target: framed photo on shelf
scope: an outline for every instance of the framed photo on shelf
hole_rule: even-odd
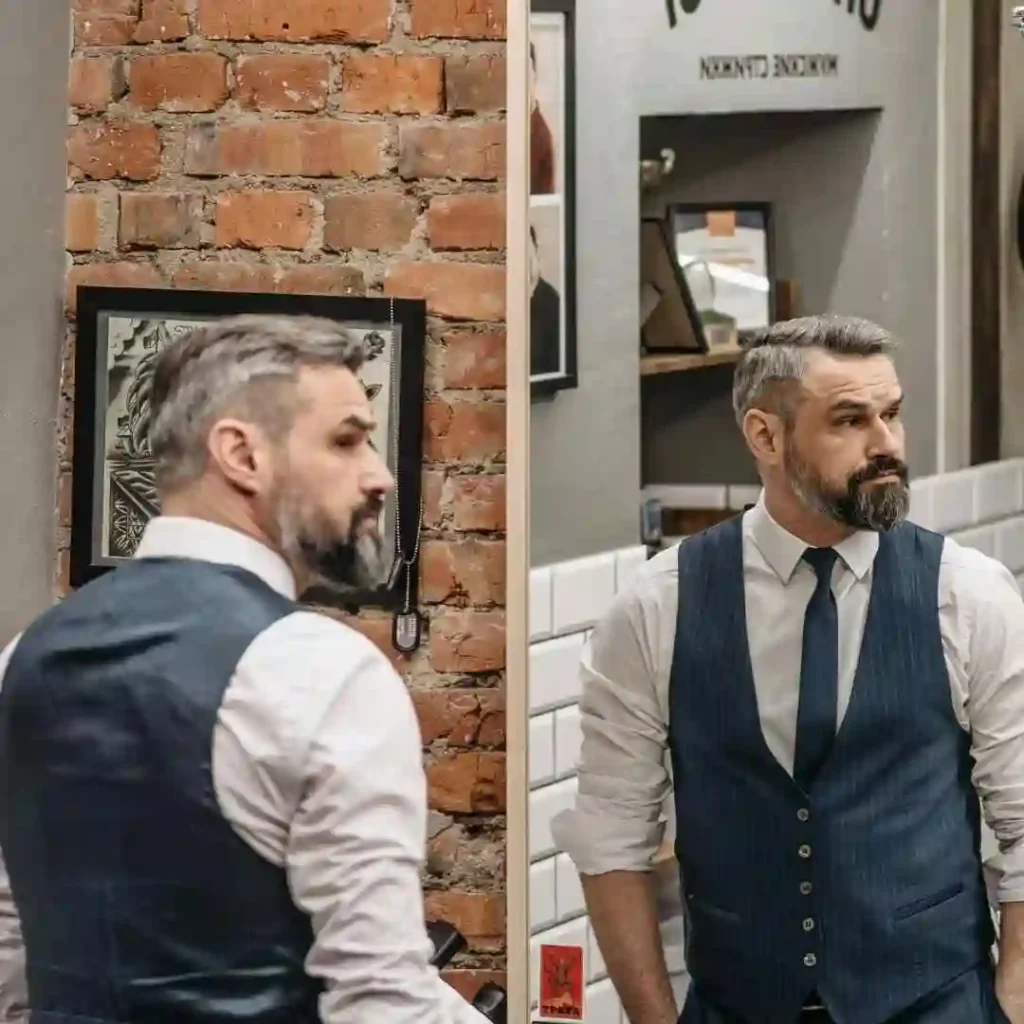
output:
[[[641,222],[641,338],[644,349],[650,353],[706,353],[708,349],[702,323],[681,268],[676,260],[668,223],[662,218],[643,218]]]
[[[150,415],[149,394],[157,354],[166,345],[211,320],[242,314],[321,317],[337,321],[363,337],[370,353],[359,374],[378,426],[372,443],[385,455],[397,485],[382,511],[381,532],[387,566],[399,550],[412,557],[420,521],[426,307],[421,300],[290,294],[258,294],[82,286],[78,290],[78,330],[75,348],[75,388],[72,466],[70,584],[78,587],[133,556],[148,521],[160,512],[154,468],[148,441]],[[322,604],[348,608],[364,606],[397,607],[405,598],[405,575],[394,585],[358,593],[319,587],[305,596]],[[419,567],[408,568],[415,603]]]
[[[576,282],[575,273],[576,186],[575,165],[575,0],[531,0],[530,33],[531,95],[530,148],[530,247],[531,299],[530,305],[531,389],[534,397],[577,386]]]
[[[775,277],[771,205],[766,202],[675,204],[669,210],[670,229],[676,258],[701,320],[708,351],[717,352],[737,348],[744,332],[766,329],[775,319]]]

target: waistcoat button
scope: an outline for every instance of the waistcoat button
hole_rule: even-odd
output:
[[[809,810],[806,808],[800,808],[797,812],[797,816],[799,821],[803,822],[807,822],[809,820],[810,814]]]
[[[804,881],[800,883],[800,890],[801,894],[806,895],[810,894],[812,891],[812,883],[809,881]]]
[[[817,963],[817,959],[814,953],[808,953],[803,957],[803,962],[806,967],[814,967]]]
[[[814,929],[815,923],[812,918],[807,918],[803,920],[803,928],[806,932],[810,932]]]
[[[811,854],[811,847],[807,844],[802,844],[798,849],[798,854],[801,858],[806,859],[810,858]]]

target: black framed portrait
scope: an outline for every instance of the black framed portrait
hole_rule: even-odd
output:
[[[530,118],[530,375],[532,395],[537,396],[577,387],[576,277],[575,242],[576,228],[575,119],[575,0],[531,0],[530,24],[531,113]]]
[[[149,394],[157,354],[164,346],[210,320],[242,314],[324,317],[357,332],[368,345],[368,356],[359,374],[378,425],[372,443],[384,454],[397,486],[383,508],[380,528],[388,565],[397,557],[412,558],[420,528],[426,304],[420,300],[339,296],[221,292],[81,286],[78,290],[78,331],[75,349],[75,375],[70,582],[76,588],[133,556],[147,522],[160,512],[153,463],[148,444]],[[405,602],[407,574],[413,603],[416,598],[418,567],[410,564],[372,591],[354,592],[318,587],[305,598],[347,609],[370,606],[394,608]]]

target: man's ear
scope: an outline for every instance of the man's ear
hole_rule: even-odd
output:
[[[780,464],[784,457],[784,425],[781,417],[774,413],[755,408],[747,411],[743,419],[741,427],[743,435],[749,449],[757,462],[764,465],[773,466]]]
[[[270,485],[272,476],[272,455],[266,435],[256,424],[239,419],[225,418],[214,422],[207,439],[208,456],[212,465],[222,477],[239,490],[248,495],[264,493]]]

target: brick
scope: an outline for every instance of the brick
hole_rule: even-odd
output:
[[[505,407],[503,403],[462,401],[452,402],[436,399],[425,402],[425,455],[432,461],[450,461],[477,462],[485,460],[503,458],[505,453]]]
[[[99,196],[89,193],[69,193],[66,198],[65,217],[65,239],[67,250],[74,252],[82,252],[95,250],[99,247],[100,225],[100,211]]]
[[[504,56],[487,54],[483,55],[446,57],[445,64],[446,107],[449,113],[494,113],[503,112],[507,105],[506,61]]]
[[[437,316],[468,320],[497,321],[504,319],[505,305],[505,266],[493,264],[414,262],[396,265],[387,275],[384,286],[386,294],[401,297],[426,299],[429,313]]]
[[[506,0],[411,0],[411,36],[422,38],[504,39],[506,32]]]
[[[143,110],[162,110],[170,112],[203,112],[216,110],[223,104],[228,95],[226,58],[216,53],[201,52],[197,53],[171,53],[139,56],[130,61],[128,78],[130,103]]]
[[[356,267],[338,263],[321,262],[314,264],[297,265],[283,270],[275,283],[275,291],[298,294],[365,295],[366,286],[362,271]]]
[[[497,752],[455,753],[427,765],[428,796],[430,809],[447,813],[464,814],[494,813],[505,809],[506,782],[505,755]]]
[[[409,242],[418,217],[419,207],[414,199],[397,192],[382,191],[378,192],[333,195],[325,201],[325,214],[324,241],[326,247],[337,251],[360,249],[379,251],[392,251],[400,249]]]
[[[471,952],[493,952],[503,950],[505,943],[505,899],[502,893],[478,893],[432,890],[424,894],[426,920],[431,921],[445,921],[451,923],[467,940],[468,947]]]
[[[340,105],[343,110],[362,113],[427,114],[441,112],[443,100],[443,61],[439,56],[368,53],[351,53],[343,63]]]
[[[422,597],[425,602],[457,606],[478,605],[504,605],[505,579],[505,544],[500,541],[468,539],[459,541],[432,540],[424,543],[421,555],[421,575]]]
[[[225,262],[209,260],[189,262],[180,265],[172,277],[172,287],[187,290],[238,291],[264,292],[274,290],[274,268],[266,264],[257,263]]]
[[[506,387],[506,335],[504,330],[486,330],[458,329],[446,333],[436,358],[441,387],[448,389],[501,389]]]
[[[133,33],[133,42],[141,44],[175,41],[187,38],[190,33],[186,4],[187,0],[143,0],[141,17]]]
[[[464,193],[433,197],[427,211],[428,244],[435,250],[488,250],[504,248],[506,233],[506,195],[502,193]]]
[[[79,285],[91,285],[113,287],[159,287],[162,282],[161,276],[155,267],[149,262],[123,262],[78,264],[72,266],[67,276],[67,290],[66,301],[69,312],[73,315],[76,308],[76,290]]]
[[[506,478],[502,475],[473,475],[452,476],[446,486],[451,509],[451,527],[457,531],[490,531],[503,532],[506,528]]]
[[[72,0],[71,7],[73,11],[87,14],[104,15],[121,15],[135,17],[139,16],[140,0]]]
[[[131,42],[137,25],[137,19],[131,16],[115,14],[105,15],[75,12],[74,17],[74,41],[77,46],[122,46]]]
[[[109,121],[99,124],[84,124],[72,127],[69,132],[68,145],[68,157],[72,177],[99,180],[122,178],[142,181],[155,179],[160,174],[161,143],[158,129],[152,124],[121,121]]]
[[[505,149],[505,124],[500,122],[479,122],[463,123],[458,121],[445,124],[409,124],[400,126],[399,143],[399,173],[405,179],[428,178],[448,178],[456,180],[475,180],[494,181],[504,177],[506,160]]]
[[[314,112],[324,109],[329,85],[331,65],[328,57],[316,55],[278,54],[262,54],[239,57],[235,71],[236,82],[235,95],[241,105],[253,109],[271,111]]]
[[[312,234],[314,210],[311,196],[306,192],[250,191],[218,194],[216,205],[216,244],[221,247],[240,247],[256,249],[267,247],[302,249],[309,243]]]
[[[120,200],[119,241],[122,247],[157,248],[195,248],[199,243],[203,203],[202,196],[179,193],[121,193]]]
[[[455,747],[500,746],[505,742],[505,709],[503,692],[498,689],[460,689],[432,689],[413,692],[412,699],[415,707],[424,744],[429,745],[439,741]]]
[[[117,58],[108,56],[98,57],[75,57],[71,60],[69,70],[69,103],[78,112],[88,114],[100,112],[123,93],[124,85],[121,61]]]
[[[208,38],[302,42],[321,41],[380,43],[386,41],[390,33],[391,0],[199,0],[197,19],[198,32]]]
[[[185,173],[203,176],[238,174],[257,174],[269,176],[339,177],[373,177],[386,173],[387,167],[384,151],[386,128],[383,124],[352,123],[326,119],[286,120],[226,125],[204,124],[193,129],[186,144]]]

